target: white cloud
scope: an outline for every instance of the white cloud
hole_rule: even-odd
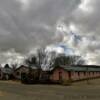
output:
[[[11,50],[5,51],[3,52],[2,50],[0,53],[0,59],[1,57],[0,62],[2,64],[6,64],[6,63],[10,64],[14,64],[17,63],[18,65],[22,64],[25,58],[25,56],[21,54],[16,52],[14,49],[9,49]]]
[[[83,11],[88,13],[93,12],[93,8],[91,4],[91,0],[81,0],[81,4],[78,6],[80,10],[81,9]]]
[[[62,25],[59,25],[63,27],[59,29],[60,28],[56,28],[59,30],[57,31],[59,36],[59,31],[61,35],[62,33],[63,39],[61,43],[63,44],[67,44],[65,45],[70,48],[75,52],[73,54],[82,56],[85,60],[86,60],[87,64],[98,64],[99,66],[100,62],[99,64],[100,56],[99,58],[100,54],[100,41],[92,35],[91,34],[87,35],[84,33],[84,35],[82,34],[79,35],[79,33],[76,33],[78,29],[75,25],[74,27],[74,24],[70,23],[72,24],[69,24],[69,26],[64,25],[66,24],[60,23]]]
[[[32,0],[16,0],[21,3],[22,9],[23,10],[27,10],[29,8],[30,4],[30,1]]]

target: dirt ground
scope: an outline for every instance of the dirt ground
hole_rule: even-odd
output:
[[[20,83],[20,82],[4,81],[0,81],[0,100],[100,100],[100,79],[96,79],[88,82],[87,81],[74,83],[70,86],[51,85],[25,85]]]

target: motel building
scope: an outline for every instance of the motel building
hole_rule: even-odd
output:
[[[89,79],[99,78],[100,76],[100,66],[90,65],[69,65],[67,66],[63,66],[57,67],[52,70],[52,74],[50,76],[50,80],[53,82],[58,82],[72,80],[70,81],[75,81]]]

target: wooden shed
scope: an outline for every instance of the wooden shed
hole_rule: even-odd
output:
[[[29,67],[22,65],[16,69],[13,74],[15,78],[15,79],[19,79],[20,80],[21,79],[21,75],[25,73],[26,74],[30,73],[29,72]]]

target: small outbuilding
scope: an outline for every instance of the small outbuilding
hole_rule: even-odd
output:
[[[16,79],[20,80],[21,79],[21,75],[24,74],[28,74],[29,72],[29,67],[22,65],[16,69],[13,74],[15,78]]]
[[[0,68],[0,79],[4,80],[8,80],[12,78],[13,72],[12,67],[11,69],[7,63],[5,66]]]
[[[21,66],[17,68],[14,72],[14,75],[15,79],[22,80],[26,79],[24,80],[31,80],[29,79],[33,80],[37,80],[39,75],[39,73],[37,67],[34,66],[30,67],[23,65],[21,65]]]

